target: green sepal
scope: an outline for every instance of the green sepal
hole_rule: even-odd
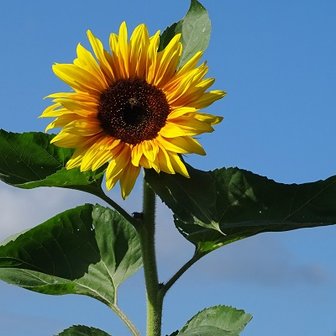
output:
[[[310,227],[319,227],[336,223],[336,176],[331,177],[326,180],[301,184],[283,184],[238,168],[223,168],[207,172],[195,169],[187,165],[190,175],[189,179],[177,174],[173,175],[162,173],[158,174],[151,170],[146,170],[146,179],[154,190],[173,212],[176,227],[186,238],[194,244],[199,253],[207,253],[219,247],[263,232],[284,231]]]
[[[9,241],[4,245],[0,246],[0,279],[12,284],[34,291],[47,294],[61,295],[66,294],[80,294],[92,297],[104,303],[113,308],[116,298],[116,293],[120,284],[139,269],[142,264],[139,240],[134,227],[115,211],[96,205],[87,204],[64,212],[56,216]]]

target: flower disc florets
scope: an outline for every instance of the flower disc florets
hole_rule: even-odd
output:
[[[126,143],[133,144],[138,144],[145,140],[150,140],[154,139],[165,124],[170,109],[164,93],[159,89],[142,79],[120,79],[114,83],[101,94],[98,109],[98,118],[101,122],[102,129],[108,134]]]

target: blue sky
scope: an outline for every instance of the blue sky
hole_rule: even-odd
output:
[[[204,57],[208,61],[211,76],[216,77],[215,88],[227,90],[228,95],[206,111],[225,116],[224,120],[212,135],[204,135],[201,140],[207,151],[207,158],[187,157],[188,162],[201,169],[237,166],[286,183],[315,181],[333,175],[336,169],[335,143],[336,34],[336,2],[332,0],[269,1],[265,0],[217,1],[204,0],[213,24],[213,32],[210,45]],[[336,227],[318,228],[278,234],[264,234],[241,241],[216,251],[199,262],[177,284],[166,297],[163,331],[167,334],[179,328],[195,313],[206,306],[225,304],[244,309],[255,316],[242,335],[273,336],[287,335],[332,336],[336,330]],[[47,121],[36,118],[48,103],[42,99],[47,94],[67,89],[52,73],[51,66],[54,62],[72,62],[78,41],[88,46],[85,35],[86,30],[90,29],[104,41],[125,19],[131,28],[142,22],[146,23],[152,33],[180,19],[189,7],[188,0],[150,1],[60,0],[56,2],[36,0],[29,2],[15,0],[2,3],[0,14],[0,32],[2,46],[0,56],[0,96],[1,104],[0,127],[12,131],[42,131]],[[106,307],[90,298],[76,296],[46,296],[0,283],[0,335],[13,336],[49,336],[73,324],[86,324],[104,329],[113,335],[126,335],[127,331]],[[29,191],[19,190],[0,184],[0,238],[40,223],[57,212],[87,201],[96,202],[94,198],[73,191],[41,189]],[[192,248],[175,230],[168,210],[159,204],[159,221],[157,242],[160,276],[163,281],[186,260],[192,252]],[[121,287],[120,304],[140,328],[144,331],[144,296],[142,288],[142,271]],[[139,199],[141,188],[139,184],[125,206],[132,211],[140,210]],[[119,190],[114,190],[111,194],[118,198]],[[37,210],[43,204],[43,211]]]

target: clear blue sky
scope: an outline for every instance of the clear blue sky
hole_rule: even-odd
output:
[[[306,182],[328,177],[336,172],[335,144],[336,102],[335,98],[336,80],[336,2],[332,0],[292,0],[274,1],[265,0],[217,1],[203,0],[212,20],[213,32],[210,45],[205,55],[210,68],[210,75],[217,77],[215,88],[227,90],[228,96],[207,111],[223,115],[224,120],[215,133],[203,136],[201,140],[209,154],[204,158],[190,157],[186,160],[198,168],[209,169],[224,166],[237,166],[269,177],[281,182]],[[166,301],[164,319],[164,332],[169,333],[179,328],[195,313],[206,306],[225,304],[244,309],[255,316],[242,335],[263,336],[303,335],[308,336],[333,336],[336,330],[336,227],[328,227],[277,234],[265,234],[238,242],[213,253],[191,269],[169,293]],[[0,127],[12,131],[42,131],[47,122],[36,118],[48,103],[42,99],[46,94],[67,89],[52,73],[51,66],[54,62],[72,62],[78,41],[87,46],[85,32],[89,28],[106,43],[109,32],[116,31],[121,21],[126,20],[131,28],[144,21],[153,33],[182,18],[189,6],[189,0],[151,1],[78,0],[28,1],[11,0],[1,3],[0,20],[0,39],[2,46],[0,56],[0,98],[1,104]],[[73,324],[85,324],[101,328],[114,335],[127,335],[127,330],[102,304],[86,297],[75,296],[53,297],[35,293],[0,283],[0,336],[41,336],[52,335]],[[86,195],[70,191],[43,189],[23,192],[0,183],[0,238],[40,223],[55,213],[86,201],[97,202]],[[157,245],[160,261],[161,280],[165,280],[192,252],[191,246],[181,238],[174,228],[169,212],[160,204]],[[121,287],[120,304],[142,330],[144,329],[144,298],[141,271]],[[133,211],[139,210],[138,199],[142,187],[138,186],[126,206]],[[44,209],[38,214],[40,205]]]

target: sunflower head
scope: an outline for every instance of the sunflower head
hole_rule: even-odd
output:
[[[182,51],[181,34],[175,35],[164,49],[159,52],[160,31],[150,37],[146,26],[142,24],[135,28],[129,40],[126,24],[122,22],[118,34],[111,34],[109,40],[109,50],[104,49],[101,41],[88,30],[87,35],[93,52],[89,51],[79,44],[77,48],[77,57],[72,64],[53,64],[53,72],[73,89],[71,92],[62,92],[49,95],[54,103],[43,111],[41,117],[55,118],[45,129],[62,128],[52,141],[55,145],[75,149],[74,154],[65,166],[68,170],[79,166],[81,171],[96,170],[106,164],[106,188],[111,189],[119,180],[123,199],[129,194],[133,187],[141,167],[171,174],[179,173],[188,178],[188,172],[180,156],[189,153],[206,154],[195,137],[201,133],[213,131],[212,125],[219,123],[223,118],[199,111],[224,96],[224,92],[219,90],[207,91],[215,80],[211,78],[204,78],[208,69],[205,63],[198,65],[203,52],[198,52],[181,67],[178,66]]]

